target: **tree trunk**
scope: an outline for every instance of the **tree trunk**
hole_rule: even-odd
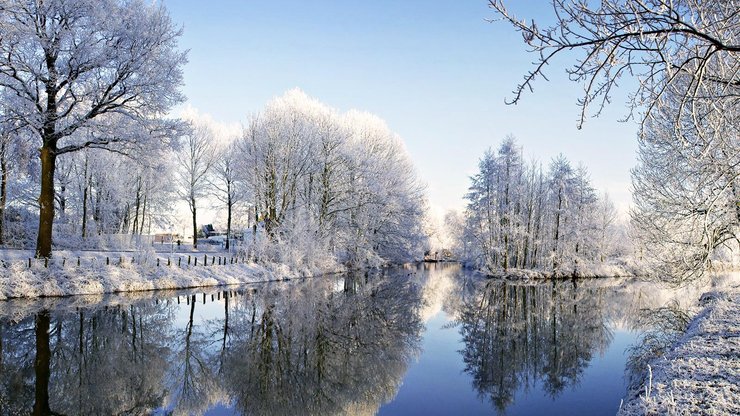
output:
[[[45,144],[40,150],[41,168],[41,188],[38,200],[40,208],[38,236],[37,234],[36,258],[50,258],[52,254],[52,235],[54,215],[54,179],[56,156],[56,149],[54,145]]]
[[[146,218],[147,202],[147,197],[146,190],[144,190],[142,209],[141,222],[140,228],[139,235],[143,235],[143,233],[145,225]]]
[[[86,237],[87,220],[88,196],[90,186],[88,179],[88,172],[87,174],[88,166],[88,159],[86,153],[85,157],[84,174],[84,187],[83,191],[82,212],[82,235],[83,241]]]
[[[198,232],[197,227],[196,210],[195,199],[191,197],[191,210],[192,214],[193,236],[193,248],[197,250],[197,234]]]
[[[232,200],[231,195],[228,196],[227,211],[227,225],[226,238],[225,249],[228,251],[230,248],[231,224],[232,220],[232,208],[233,204]]]
[[[5,142],[0,149],[0,168],[1,172],[0,187],[0,245],[4,245],[4,238],[5,212],[7,200],[7,191],[8,171],[6,149]]]
[[[33,415],[47,415],[51,414],[49,402],[49,392],[48,392],[50,376],[50,362],[51,354],[49,342],[50,316],[48,311],[42,311],[36,317],[35,333],[36,337],[36,355],[34,363],[35,377],[35,400],[33,408]]]

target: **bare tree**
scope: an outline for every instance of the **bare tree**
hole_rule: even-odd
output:
[[[183,138],[183,148],[175,153],[178,167],[179,197],[187,202],[192,216],[193,236],[193,247],[197,249],[197,237],[198,233],[197,220],[197,201],[205,195],[208,184],[208,175],[215,160],[216,153],[213,132],[207,124],[201,122],[194,125],[192,131]]]
[[[590,106],[596,104],[596,116],[611,99],[611,93],[622,77],[635,77],[638,82],[637,89],[632,92],[630,103],[631,116],[635,110],[644,111],[643,116],[649,115],[672,85],[684,77],[690,82],[682,88],[681,111],[690,110],[692,98],[704,96],[703,85],[716,86],[716,95],[740,95],[739,69],[740,37],[740,1],[663,0],[605,0],[596,4],[579,0],[552,0],[551,4],[556,20],[554,26],[539,28],[534,21],[519,20],[505,6],[503,0],[489,0],[490,7],[522,34],[531,51],[539,55],[534,67],[515,90],[512,103],[518,102],[525,91],[532,90],[536,78],[545,78],[544,70],[555,57],[570,52],[577,52],[581,54],[567,72],[571,80],[584,84],[584,94],[579,103],[581,113],[578,126],[582,126]]]
[[[140,132],[151,132],[151,123],[168,112],[171,107],[184,99],[177,88],[182,82],[182,66],[186,60],[186,53],[178,51],[177,44],[181,31],[173,25],[163,5],[139,0],[128,1],[116,0],[76,1],[60,0],[37,1],[3,0],[0,7],[0,86],[12,92],[14,99],[11,116],[32,130],[40,143],[41,187],[39,198],[40,213],[36,257],[50,257],[52,253],[52,226],[54,218],[54,176],[57,156],[85,148],[110,148],[115,143],[130,145],[151,136]]]
[[[230,250],[230,242],[234,207],[245,200],[245,192],[242,179],[242,175],[238,175],[239,172],[237,160],[238,154],[238,148],[234,142],[224,145],[219,150],[212,168],[212,173],[209,183],[217,191],[213,195],[227,208],[227,224],[225,249]]]

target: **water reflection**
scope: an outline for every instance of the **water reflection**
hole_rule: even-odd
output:
[[[53,309],[44,308],[14,320],[0,319],[0,414],[201,414],[219,403],[245,414],[371,414],[394,396],[409,361],[417,352],[422,325],[419,316],[421,298],[417,287],[407,280],[368,277],[363,275],[337,279],[314,279],[293,284],[266,284],[228,292],[189,293],[168,299],[147,299],[130,302],[105,302],[80,308],[59,300]]]
[[[638,335],[633,332],[655,324],[660,308],[677,298],[688,303],[706,289],[665,290],[651,284],[613,279],[529,283],[488,280],[452,265],[409,266],[382,276],[353,275],[247,286],[229,290],[162,292],[0,302],[0,414],[129,414],[199,414],[223,411],[240,414],[468,414],[505,413],[614,414],[627,388],[624,382],[625,351]]]
[[[579,287],[576,283],[516,284],[500,281],[490,281],[478,287],[463,303],[460,318],[464,348],[461,352],[466,366],[465,371],[472,375],[474,387],[481,396],[487,397],[499,412],[505,410],[513,401],[516,392],[522,389],[528,390],[541,382],[541,388],[552,398],[556,398],[565,388],[577,385],[583,372],[595,354],[603,353],[612,341],[612,333],[606,324],[603,305],[603,289]]]

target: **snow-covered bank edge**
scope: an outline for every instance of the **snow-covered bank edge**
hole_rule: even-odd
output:
[[[579,268],[575,273],[572,271],[564,272],[566,271],[553,272],[552,270],[536,269],[521,269],[511,268],[505,271],[500,268],[493,269],[489,268],[478,269],[477,271],[490,278],[494,278],[514,280],[534,280],[582,278],[594,278],[607,277],[611,278],[648,276],[648,274],[644,267],[630,262],[618,261],[620,262],[609,262],[592,265]]]
[[[740,288],[736,287],[720,292],[710,292],[702,296],[701,309],[691,321],[686,331],[663,356],[652,361],[649,368],[645,369],[644,382],[639,391],[633,392],[620,409],[619,415],[626,416],[652,414],[684,414],[688,415],[709,414],[740,414],[740,329]]]
[[[127,292],[221,286],[284,280],[342,272],[344,270],[337,267],[325,270],[299,271],[280,264],[268,264],[242,263],[219,266],[157,267],[130,264],[114,265],[99,264],[88,267],[50,265],[48,269],[39,264],[29,268],[19,262],[0,269],[0,300],[22,298],[52,297]]]

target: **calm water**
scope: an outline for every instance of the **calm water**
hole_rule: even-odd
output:
[[[76,414],[357,414],[406,415],[491,414],[614,415],[626,390],[625,365],[628,346],[635,341],[634,314],[651,302],[644,288],[612,280],[519,284],[482,279],[453,265],[428,265],[387,272],[383,275],[352,275],[222,289],[0,302],[0,414],[28,414],[35,410],[71,415]]]

